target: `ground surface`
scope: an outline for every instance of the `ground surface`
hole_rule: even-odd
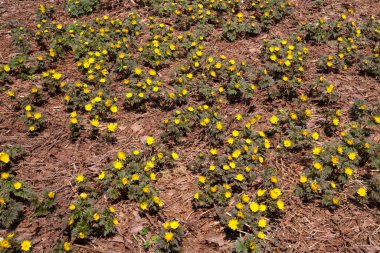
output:
[[[118,150],[129,150],[140,147],[146,135],[159,136],[160,129],[156,127],[168,113],[159,109],[151,109],[143,113],[129,112],[122,109],[118,116],[117,144],[94,141],[84,138],[74,142],[70,142],[66,109],[62,102],[63,96],[52,97],[41,109],[48,122],[47,128],[37,136],[31,138],[26,134],[22,120],[11,109],[5,93],[0,93],[0,146],[21,144],[27,155],[14,168],[19,178],[29,183],[35,192],[42,193],[47,187],[57,193],[59,207],[54,213],[42,218],[34,218],[29,212],[16,230],[22,238],[32,238],[35,252],[46,252],[62,234],[62,228],[66,224],[69,211],[67,207],[76,194],[72,186],[73,179],[79,172],[89,177],[98,175],[110,158],[114,156]],[[303,167],[302,163],[294,157],[278,157],[271,159],[271,164],[277,168],[279,177],[283,182],[283,190],[286,209],[274,230],[270,232],[268,241],[274,252],[380,252],[380,214],[378,209],[348,204],[334,211],[321,208],[318,202],[304,204],[293,192]],[[192,158],[184,154],[195,152],[202,143],[195,137],[189,136],[189,145],[180,148],[184,158],[172,169],[161,172],[155,185],[165,205],[158,216],[141,217],[134,202],[120,201],[115,206],[120,224],[116,235],[109,238],[94,238],[86,245],[74,244],[73,248],[78,252],[144,252],[142,238],[137,234],[143,227],[150,227],[152,232],[160,230],[161,219],[176,218],[184,224],[185,234],[182,250],[189,253],[228,252],[231,242],[226,238],[223,228],[216,218],[214,209],[193,209],[191,203],[193,196],[197,188],[196,183],[198,175],[192,173],[186,168]],[[324,6],[319,9],[314,9],[313,1],[295,1],[295,12],[265,33],[253,38],[244,38],[232,43],[217,40],[208,42],[208,50],[212,52],[222,52],[226,55],[257,62],[262,40],[266,38],[281,37],[294,32],[297,23],[321,17],[329,18],[345,10],[347,2],[327,0]],[[353,71],[348,73],[330,75],[330,79],[335,85],[339,93],[338,106],[347,107],[352,104],[352,97],[375,101],[379,99],[380,89],[379,83],[373,78],[359,75]],[[0,0],[0,23],[16,20],[28,27],[34,27],[36,22],[34,19],[35,11],[39,4],[51,1],[24,1]],[[355,11],[355,17],[359,18],[379,14],[380,2],[371,0],[357,1],[348,3]],[[125,17],[127,12],[136,8],[134,4],[125,2],[113,3],[107,10],[102,10],[82,19],[87,21],[92,17],[106,14],[113,17]],[[7,28],[0,28],[0,63],[4,64],[15,54]],[[283,101],[267,102],[262,94],[255,95],[256,112],[268,118],[274,107],[293,106]],[[18,96],[26,95],[34,84],[33,80],[22,81],[15,78],[12,88]],[[307,64],[311,69],[306,79],[310,80],[317,75],[312,58],[321,54],[327,48],[310,46],[310,59]],[[57,69],[71,78],[77,74],[72,58],[69,54]],[[231,117],[241,110],[242,105],[227,105],[220,110]],[[60,6],[58,19],[65,24],[71,21]],[[313,115],[312,122],[318,122],[318,115]]]

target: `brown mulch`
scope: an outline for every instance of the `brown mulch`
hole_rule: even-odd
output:
[[[47,189],[57,192],[59,208],[52,214],[43,218],[35,218],[29,212],[16,230],[22,238],[31,238],[36,252],[46,252],[58,238],[63,238],[62,229],[67,223],[69,202],[77,195],[72,186],[73,178],[80,172],[90,177],[98,174],[105,166],[109,158],[114,156],[117,151],[122,150],[126,151],[141,147],[143,137],[147,135],[159,136],[158,126],[169,113],[158,110],[149,110],[145,113],[139,113],[120,111],[118,121],[120,127],[117,133],[118,142],[114,145],[82,138],[74,143],[69,140],[68,123],[62,96],[52,97],[41,109],[47,120],[49,126],[40,135],[31,138],[26,135],[22,119],[11,108],[5,93],[0,93],[0,146],[21,144],[26,152],[25,158],[14,167],[18,177],[28,183],[35,192],[41,194]],[[283,217],[276,223],[275,228],[269,235],[268,243],[275,252],[380,252],[380,211],[363,206],[358,206],[348,202],[333,213],[320,207],[318,203],[303,204],[293,193],[294,186],[303,167],[297,159],[280,158],[272,162],[283,181],[284,195],[287,206]],[[144,240],[138,233],[143,227],[151,227],[150,235],[159,230],[162,219],[176,218],[184,225],[186,233],[183,244],[183,252],[194,253],[228,252],[232,242],[226,239],[223,228],[215,218],[215,210],[194,210],[191,205],[191,200],[196,188],[197,175],[193,174],[186,168],[191,158],[186,158],[173,169],[162,171],[155,186],[166,205],[158,216],[141,217],[134,203],[123,201],[115,205],[120,223],[117,234],[110,238],[92,239],[88,245],[73,245],[77,252],[144,252],[143,246]],[[285,37],[291,34],[298,23],[321,17],[331,18],[344,11],[348,2],[355,11],[355,18],[360,18],[379,15],[380,1],[372,0],[337,1],[326,0],[324,6],[317,10],[312,0],[296,0],[295,11],[292,15],[270,29],[269,33],[261,34],[255,38],[243,38],[233,43],[221,41],[209,42],[211,52],[220,53],[239,59],[246,59],[258,65],[261,41],[266,38]],[[8,30],[1,25],[11,20],[17,20],[23,25],[31,28],[35,27],[35,10],[40,3],[60,4],[59,20],[65,23],[72,22],[62,11],[62,1],[34,1],[0,0],[0,63],[6,63],[15,53]],[[364,99],[369,102],[379,100],[380,88],[379,83],[372,78],[358,75],[355,71],[349,69],[348,73],[328,76],[335,85],[340,95],[338,105],[346,108],[353,102],[352,98]],[[124,17],[134,6],[128,1],[103,1],[107,10],[82,19],[88,20],[95,16],[106,15]],[[293,105],[280,102],[268,104],[261,93],[255,98],[256,112],[269,117],[274,107]],[[15,80],[12,89],[19,95],[26,95],[35,83],[32,79],[27,81]],[[74,80],[76,73],[72,57],[68,57],[57,69]],[[233,115],[242,110],[247,110],[241,105],[226,105],[221,109],[225,115]],[[200,147],[195,137],[189,146],[181,147],[180,154],[195,153]],[[315,60],[317,56],[329,51],[329,47],[311,47],[310,58]],[[317,75],[314,65],[311,59],[307,64],[310,70],[306,80],[313,80]]]

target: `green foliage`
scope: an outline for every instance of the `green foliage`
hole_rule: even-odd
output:
[[[361,61],[359,65],[359,69],[362,73],[367,74],[376,78],[376,80],[380,80],[380,67],[379,48],[378,46],[374,46],[372,55],[368,57],[366,57]]]
[[[114,201],[121,199],[129,199],[138,203],[141,212],[156,212],[162,207],[163,203],[155,189],[152,183],[155,179],[155,174],[153,171],[158,169],[165,164],[170,164],[169,158],[169,154],[165,154],[160,152],[153,156],[149,157],[137,150],[135,150],[127,155],[120,151],[114,161],[109,164],[109,171],[103,171],[99,176],[100,182],[102,186],[102,191],[106,194],[108,198]]]
[[[80,17],[82,16],[89,15],[93,12],[98,9],[99,5],[99,0],[67,0],[65,8],[68,14],[72,17]]]
[[[82,192],[77,200],[72,204],[70,206],[71,213],[68,224],[68,228],[71,238],[81,240],[85,240],[89,237],[94,236],[107,236],[116,232],[115,225],[119,223],[114,217],[114,212],[112,208],[104,209],[98,209],[94,207],[94,199],[88,198],[86,193]]]
[[[160,232],[158,237],[156,241],[156,251],[160,253],[176,253],[180,252],[182,240],[184,233],[182,228],[177,221],[172,221],[170,222],[166,222],[163,224],[163,228]]]
[[[270,28],[270,27],[280,21],[286,16],[292,13],[292,4],[290,1],[282,0],[272,0],[266,1],[256,0],[248,1],[249,7],[247,8],[254,10],[262,26],[266,30]]]
[[[46,122],[41,112],[38,112],[34,111],[35,107],[29,104],[27,104],[24,109],[25,109],[25,113],[24,116],[23,116],[26,128],[29,133],[29,134],[34,135],[41,131],[45,128],[46,124]]]
[[[71,250],[70,243],[66,241],[67,242],[60,240],[58,240],[58,241],[55,246],[55,247],[49,250],[48,253],[62,253],[71,252]]]
[[[257,253],[262,252],[260,242],[257,244],[258,243],[256,238],[252,236],[248,235],[249,236],[241,237],[237,240],[236,241],[234,247],[235,247],[235,251],[233,252],[240,253]]]
[[[342,191],[351,178],[357,175],[357,171],[358,167],[364,164],[372,164],[377,166],[377,159],[375,154],[379,152],[380,145],[372,143],[370,137],[372,132],[371,125],[367,123],[372,120],[371,113],[377,114],[377,107],[369,111],[363,101],[357,100],[353,105],[351,112],[351,117],[356,120],[351,122],[348,126],[344,126],[340,133],[340,138],[337,142],[328,142],[321,146],[314,147],[312,161],[310,167],[306,169],[301,177],[296,191],[299,196],[307,202],[316,198],[321,198],[324,206],[331,209],[335,209],[339,206],[341,201],[338,196],[338,192]],[[325,124],[332,124],[334,131],[342,128],[339,123],[340,110],[336,110],[331,119]],[[358,200],[364,203],[368,203],[368,199],[363,189],[360,193],[364,196],[358,196]],[[374,197],[378,189],[374,186]],[[376,179],[371,179],[372,180],[376,183]]]
[[[375,206],[379,206],[380,204],[380,174],[379,172],[373,176],[369,181],[368,183],[369,197],[371,205]]]
[[[0,226],[2,227],[9,228],[14,225],[21,220],[22,216],[24,212],[24,206],[35,202],[36,198],[29,188],[23,185],[23,183],[14,179],[14,176],[6,172],[1,173],[0,186]]]
[[[320,79],[315,80],[308,84],[308,96],[309,96],[319,104],[322,105],[330,105],[336,102],[338,98],[338,94],[337,93],[334,85],[330,82],[323,76],[322,76],[318,78]]]
[[[34,205],[33,203],[34,212],[36,216],[46,216],[54,210],[56,205],[56,195],[54,192],[50,191],[46,191],[43,196],[43,199],[40,201],[35,201]]]

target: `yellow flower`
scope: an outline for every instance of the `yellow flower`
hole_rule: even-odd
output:
[[[274,125],[278,123],[278,117],[274,115],[270,118],[270,122],[273,126]]]
[[[241,210],[245,207],[244,206],[241,202],[239,202],[235,205],[236,209]]]
[[[146,139],[146,144],[149,146],[153,145],[155,140],[154,139],[152,136],[148,136]]]
[[[174,221],[170,222],[170,226],[172,230],[173,228],[174,230],[178,228],[179,226],[179,225],[178,221]]]
[[[103,180],[104,179],[106,174],[105,171],[103,171],[99,174],[98,178],[99,180]]]
[[[90,122],[93,127],[98,127],[100,123],[99,120],[95,119],[92,119]]]
[[[82,183],[84,180],[84,176],[81,174],[79,174],[76,178],[76,182],[78,183]]]
[[[50,191],[48,194],[48,196],[51,200],[52,199],[55,197],[55,192]]]
[[[177,160],[179,157],[177,153],[176,152],[172,152],[172,154],[171,155],[174,160]]]
[[[85,110],[89,112],[90,111],[92,110],[92,104],[86,104],[85,106]]]
[[[262,220],[261,218],[258,222],[258,227],[263,228],[265,228],[267,224],[266,225],[266,220],[262,218]]]
[[[126,155],[123,151],[119,151],[117,154],[117,158],[120,160],[125,160],[126,159]]]
[[[339,162],[339,157],[337,156],[332,156],[330,160],[333,165],[337,165]]]
[[[24,251],[29,251],[31,249],[32,245],[30,241],[28,240],[23,240],[21,244],[21,250]]]
[[[264,189],[258,189],[257,191],[257,195],[258,197],[262,197],[266,192],[266,190]]]
[[[55,73],[54,73],[52,77],[54,78],[52,79],[59,80],[60,80],[62,76],[63,75],[57,72]]]
[[[140,177],[139,174],[135,174],[137,173],[133,174],[131,178],[133,182],[134,181],[138,181]]]
[[[373,119],[376,124],[380,124],[380,116],[373,116]]]
[[[270,141],[268,139],[264,139],[264,146],[267,150],[268,149],[271,147]]]
[[[322,149],[320,147],[317,147],[313,148],[313,152],[312,150],[313,154],[314,155],[319,155],[321,153]]]
[[[140,206],[140,209],[144,211],[148,209],[148,203],[144,201],[145,202],[140,203],[139,208]]]
[[[115,162],[114,160],[113,167],[117,170],[121,170],[123,167],[124,166],[123,163],[117,160]]]
[[[137,67],[136,67],[134,71],[136,75],[141,75],[142,73],[142,69]]]
[[[203,184],[206,182],[206,177],[202,176],[199,177],[199,182]]]
[[[264,239],[265,238],[265,234],[261,231],[259,233],[258,231],[257,237],[260,239]]]
[[[9,91],[8,90],[7,95],[12,98],[13,97],[15,97],[15,93],[13,91]]]
[[[154,76],[156,75],[156,71],[154,69],[150,69],[149,71],[149,75]]]
[[[318,140],[319,138],[319,134],[317,132],[313,132],[311,136],[313,138],[311,139]]]
[[[304,111],[304,115],[309,118],[311,117],[311,111],[309,109],[305,109]]]
[[[283,142],[284,147],[288,148],[292,146],[292,141],[289,139],[285,139]]]
[[[216,148],[212,148],[211,150],[210,148],[210,153],[213,155],[217,155],[218,153],[217,149]]]
[[[110,109],[110,110],[112,113],[116,113],[118,111],[118,107],[116,105],[112,105]]]
[[[259,211],[261,212],[265,212],[267,210],[267,206],[263,204],[260,204],[259,207]]]
[[[70,122],[72,125],[76,125],[78,122],[77,118],[72,118],[71,117]]]
[[[326,88],[326,92],[329,94],[332,93],[333,89],[334,89],[334,85],[333,84],[329,84]]]
[[[17,190],[21,189],[22,185],[22,183],[18,181],[14,183],[13,186],[15,190]]]
[[[243,194],[241,199],[243,199],[241,200],[245,203],[248,203],[250,201],[250,197],[246,194]]]
[[[346,167],[345,170],[345,174],[348,176],[352,176],[353,172],[353,171],[350,167]]]
[[[173,239],[174,235],[172,232],[167,232],[166,234],[165,232],[164,239],[168,242],[169,242]]]
[[[236,180],[241,182],[245,179],[243,175],[241,174],[237,174],[235,177]]]
[[[231,219],[230,221],[229,219],[228,226],[229,228],[235,231],[236,230],[237,230],[239,223],[237,219]]]
[[[69,252],[71,250],[70,245],[70,243],[69,242],[65,242],[63,245],[63,250],[67,252]]]
[[[94,221],[98,221],[100,219],[100,215],[98,213],[94,213],[96,214],[93,214],[93,219]]]
[[[276,188],[272,189],[269,191],[270,195],[270,197],[274,200],[276,200],[280,195],[281,197],[282,193],[280,189]]]
[[[1,238],[0,241],[0,249],[9,249],[11,246],[10,242],[8,240]],[[8,251],[3,251],[6,252]]]
[[[318,183],[316,182],[312,182],[314,183],[310,183],[310,189],[313,191],[317,191],[319,186],[318,187]]]
[[[366,197],[367,193],[367,189],[363,187],[362,187],[357,190],[357,194],[361,197],[364,197],[362,198]]]
[[[219,121],[216,123],[216,129],[220,131],[222,131],[223,127],[222,123]]]
[[[323,167],[322,166],[319,162],[315,162],[313,165],[314,168],[319,171],[322,170]]]
[[[5,72],[9,72],[10,70],[10,69],[9,65],[5,65],[4,64],[3,69]]]
[[[354,159],[355,161],[357,154],[355,152],[351,152],[348,154],[348,158],[353,161]]]
[[[9,178],[10,174],[6,172],[2,172],[4,173],[1,173],[1,179],[5,180]]]
[[[122,184],[125,185],[128,183],[128,179],[124,177],[121,179]]]
[[[299,180],[299,182],[303,184],[307,182],[307,180],[308,180],[306,176],[301,176]]]
[[[284,202],[282,200],[278,200],[276,204],[278,209],[280,210],[284,210]]]
[[[298,118],[297,114],[295,113],[290,113],[289,115],[292,120],[297,120]]]
[[[250,210],[255,213],[259,211],[259,204],[255,202],[252,202],[249,206]]]
[[[10,157],[7,153],[3,152],[0,152],[0,161],[5,164],[9,163],[10,159]]]
[[[108,132],[112,133],[116,131],[118,124],[116,123],[109,123],[107,126],[107,128]]]
[[[163,227],[166,231],[167,230],[170,228],[170,222],[166,221],[168,222],[163,223]]]
[[[235,150],[232,154],[232,157],[236,159],[241,155],[241,151],[239,149]]]

